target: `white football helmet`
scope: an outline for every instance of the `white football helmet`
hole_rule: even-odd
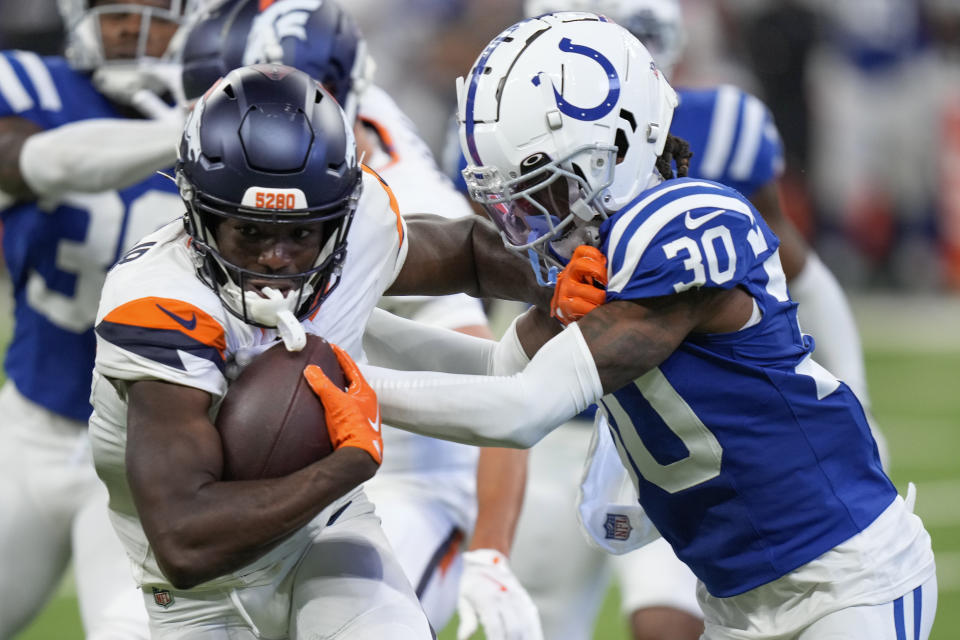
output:
[[[604,15],[627,29],[641,41],[653,57],[659,68],[670,78],[687,42],[679,0],[524,0],[524,11],[527,18],[560,11],[586,11]]]
[[[621,26],[593,13],[564,12],[521,21],[501,33],[482,52],[467,78],[458,78],[458,112],[460,144],[468,164],[463,174],[471,198],[484,205],[510,248],[528,253],[541,282],[549,283],[551,270],[566,262],[578,244],[596,244],[598,223],[623,207],[645,189],[659,181],[655,174],[655,164],[665,145],[677,97],[641,43]]]
[[[63,20],[67,38],[65,55],[72,68],[92,73],[95,86],[103,93],[118,102],[127,103],[142,88],[161,94],[171,89],[171,83],[156,73],[145,73],[149,68],[173,65],[182,36],[182,30],[173,37],[162,55],[158,57],[148,55],[147,47],[152,22],[159,21],[182,25],[190,14],[210,0],[168,0],[167,5],[125,3],[121,0],[114,3],[91,6],[91,0],[56,0]],[[107,14],[132,14],[140,17],[139,35],[135,54],[121,58],[109,59],[105,54],[100,27],[100,17]]]

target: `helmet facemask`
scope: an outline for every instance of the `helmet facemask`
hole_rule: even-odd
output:
[[[489,216],[499,228],[506,247],[527,255],[541,284],[553,284],[556,272],[566,264],[576,247],[582,244],[596,244],[598,238],[597,225],[607,218],[609,211],[602,205],[603,192],[613,181],[618,147],[591,143],[577,148],[565,158],[552,160],[544,153],[533,153],[520,163],[521,175],[505,180],[498,167],[469,167],[462,172],[471,197],[484,206]],[[593,184],[587,180],[580,165],[585,162],[594,176]]]
[[[66,56],[75,69],[92,72],[95,86],[108,97],[124,101],[139,89],[147,89],[161,95],[169,90],[169,83],[143,71],[154,65],[161,66],[174,62],[177,35],[171,34],[170,40],[164,43],[163,51],[151,50],[151,32],[158,23],[165,23],[173,30],[183,24],[185,15],[196,0],[171,0],[164,6],[118,2],[91,6],[90,0],[58,0],[68,37]],[[134,15],[139,22],[137,41],[129,51],[110,52],[105,45],[101,27],[103,18]]]
[[[278,64],[236,68],[210,88],[191,110],[181,140],[176,168],[178,188],[187,208],[185,222],[199,278],[214,291],[227,311],[249,325],[277,329],[288,349],[297,350],[306,343],[300,322],[312,316],[337,285],[346,256],[347,236],[362,191],[363,175],[357,160],[353,133],[335,99],[306,73]]]
[[[198,274],[203,282],[217,293],[227,310],[246,323],[265,328],[277,328],[285,316],[300,321],[312,315],[337,286],[346,256],[346,239],[361,192],[362,181],[359,177],[352,193],[336,204],[319,207],[273,211],[219,200],[208,195],[197,196],[181,173],[178,178],[182,196],[187,205],[186,224]],[[282,225],[301,225],[323,224],[318,253],[310,269],[296,273],[272,274],[253,271],[235,264],[222,255],[217,240],[217,228],[227,219],[246,221],[257,224]]]

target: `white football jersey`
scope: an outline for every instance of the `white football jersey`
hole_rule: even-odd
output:
[[[90,438],[98,473],[109,489],[111,518],[134,565],[134,574],[139,584],[166,584],[140,523],[126,479],[125,458],[126,432],[126,384],[139,380],[159,380],[201,389],[213,396],[212,419],[219,407],[238,359],[249,361],[250,356],[274,345],[278,338],[275,330],[250,326],[226,310],[215,293],[200,280],[181,220],[177,220],[146,237],[109,272],[103,289],[96,323],[97,351],[91,400],[95,411],[90,421]],[[361,359],[362,333],[368,318],[384,290],[390,286],[402,266],[407,250],[405,224],[393,204],[393,196],[375,174],[365,169],[363,191],[347,237],[347,256],[339,283],[312,319],[304,323],[305,329],[341,346],[356,359]],[[269,579],[269,567],[302,547],[313,529],[322,525],[329,512],[351,499],[352,492],[326,508],[311,523],[247,567],[205,584],[252,584]]]
[[[452,218],[474,215],[470,205],[445,174],[440,171],[430,150],[417,133],[413,124],[386,92],[375,86],[365,90],[359,109],[358,119],[379,138],[380,150],[370,159],[371,165],[388,184],[395,195],[401,214],[430,213]],[[464,483],[471,494],[475,483],[475,468],[478,452],[476,447],[421,436],[384,425],[384,464],[372,482],[389,481],[386,474],[393,472],[411,472],[461,468],[465,474]],[[480,301],[463,294],[436,297],[418,296],[384,297],[380,304],[382,308],[407,318],[433,325],[451,329],[474,325],[485,325],[487,321]],[[464,527],[472,522],[474,505],[464,506]]]

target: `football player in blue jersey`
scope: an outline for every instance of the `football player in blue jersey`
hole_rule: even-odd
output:
[[[705,88],[677,88],[679,100],[671,129],[675,135],[688,141],[694,154],[690,161],[689,176],[717,181],[732,187],[750,199],[781,242],[781,258],[792,296],[800,305],[800,318],[805,330],[817,337],[818,359],[829,370],[850,386],[867,409],[870,405],[859,334],[848,302],[836,279],[806,242],[800,232],[783,211],[777,183],[784,169],[784,154],[781,140],[769,109],[756,97],[732,85]],[[644,44],[669,80],[682,55],[686,40],[682,12],[678,0],[526,0],[525,12],[528,17],[559,10],[583,10],[603,14],[628,29]],[[881,454],[886,454],[881,441]]]
[[[936,607],[936,572],[929,536],[913,510],[913,494],[902,500],[884,471],[862,407],[852,389],[812,359],[814,340],[801,331],[779,255],[779,242],[755,207],[740,193],[717,182],[683,177],[690,161],[687,143],[669,134],[677,96],[640,42],[621,26],[590,13],[561,13],[530,19],[509,27],[489,44],[458,88],[461,145],[469,163],[464,175],[472,197],[484,205],[509,248],[528,256],[532,271],[544,285],[556,279],[552,312],[567,325],[557,332],[536,308],[518,319],[495,349],[512,351],[516,374],[495,376],[461,375],[490,356],[487,347],[424,329],[421,340],[431,339],[430,362],[442,351],[457,352],[459,376],[429,367],[411,373],[361,366],[378,394],[384,420],[420,433],[472,443],[529,446],[592,403],[599,403],[597,439],[610,438],[648,521],[637,512],[637,504],[620,504],[583,521],[600,546],[620,550],[648,542],[659,532],[696,576],[707,640],[840,637],[869,639],[928,638]],[[444,244],[434,243],[437,260],[453,275]],[[475,249],[460,260],[481,262],[486,256]],[[392,287],[406,288],[406,269]],[[411,226],[412,256],[419,232]]]
[[[783,150],[776,127],[766,106],[759,99],[731,85],[677,90],[679,100],[670,132],[689,143],[693,152],[688,171],[690,177],[710,179],[732,187],[748,197],[780,240],[780,255],[793,299],[800,304],[799,318],[805,330],[817,338],[817,359],[852,388],[866,408],[869,404],[860,340],[850,307],[835,278],[814,253],[781,208],[777,183],[783,168]],[[582,621],[594,619],[601,603],[581,585],[603,584],[608,570],[605,555],[584,545],[579,535],[550,537],[558,547],[552,555],[542,543],[544,524],[534,515],[537,508],[531,499],[518,529],[516,569],[538,603],[545,625],[555,637],[570,640],[587,637],[591,627]],[[662,541],[615,561],[612,568],[619,580],[622,605],[637,640],[666,638],[698,638],[701,614],[695,600],[693,576],[679,564]],[[669,79],[686,43],[681,8],[677,0],[527,0],[523,7],[528,18],[559,10],[582,10],[600,13],[627,28],[642,42]],[[563,473],[549,460],[567,455],[566,448],[584,449],[589,435],[581,428],[585,420],[575,420],[566,428],[554,432],[533,452],[531,482],[567,486],[566,498],[576,490],[580,479]],[[544,569],[573,573],[578,580],[552,580]],[[560,553],[567,558],[576,553],[577,560],[562,564],[546,562]],[[562,499],[555,491],[530,493],[551,502]],[[875,432],[884,461],[887,451],[881,434]],[[466,163],[455,140],[452,145],[463,169]],[[645,572],[638,569],[644,563],[649,568]]]
[[[87,637],[147,637],[146,617],[124,553],[107,519],[106,494],[91,464],[86,432],[95,341],[92,328],[105,272],[140,237],[177,215],[181,208],[174,184],[154,171],[173,165],[182,117],[163,100],[166,83],[158,70],[170,51],[170,43],[183,18],[188,0],[135,0],[122,4],[102,1],[62,0],[60,6],[68,32],[67,58],[41,57],[26,51],[0,51],[0,212],[3,224],[3,252],[14,288],[14,330],[5,361],[6,381],[0,393],[0,635],[9,638],[30,621],[56,588],[72,553],[82,620]]]

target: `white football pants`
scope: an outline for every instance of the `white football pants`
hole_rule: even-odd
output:
[[[371,503],[359,494],[332,524],[318,531],[300,554],[293,554],[276,565],[271,582],[246,587],[179,590],[143,586],[143,599],[150,616],[153,640],[384,640],[431,640],[432,631],[412,589],[383,534]]]
[[[363,487],[365,492],[374,503],[384,531],[432,626],[438,632],[448,624],[456,608],[463,567],[462,551],[464,541],[472,526],[464,514],[475,511],[475,469],[379,473]]]
[[[849,607],[828,615],[809,626],[798,636],[798,640],[927,640],[930,635],[937,607],[937,583],[935,575],[919,587],[890,602],[878,605]]]

